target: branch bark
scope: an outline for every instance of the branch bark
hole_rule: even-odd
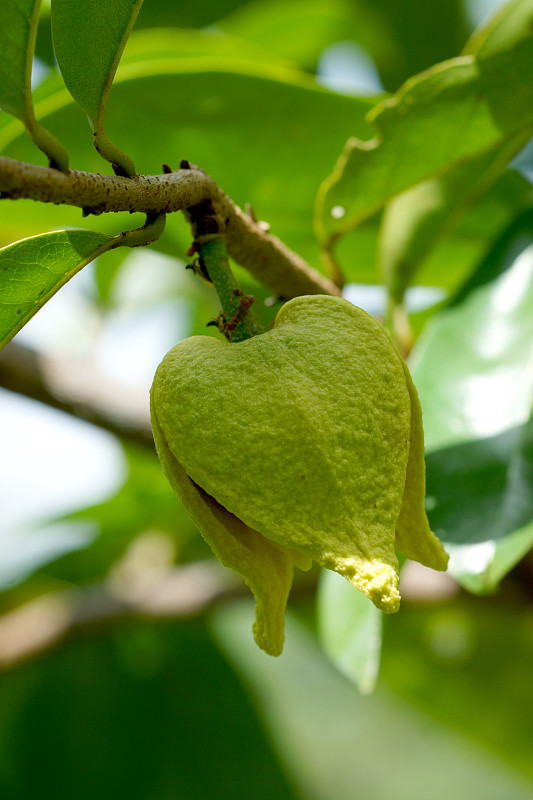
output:
[[[204,171],[195,166],[160,175],[137,175],[134,179],[70,170],[66,173],[0,156],[0,192],[2,197],[14,200],[21,198],[80,207],[86,215],[125,211],[146,213],[183,211],[209,201],[219,221],[230,256],[279,297],[288,298],[308,294],[323,294],[340,295],[340,289],[330,280],[326,278],[239,208],[231,200]]]

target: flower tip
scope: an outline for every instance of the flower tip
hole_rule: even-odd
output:
[[[282,654],[284,642],[283,621],[280,628],[276,631],[267,628],[258,620],[257,615],[252,628],[254,639],[258,647],[270,656],[277,657]]]
[[[397,585],[397,580],[392,583],[388,582],[385,586],[375,587],[371,583],[365,593],[377,608],[387,615],[399,612],[401,597]]]

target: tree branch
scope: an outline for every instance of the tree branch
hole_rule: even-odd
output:
[[[146,213],[183,211],[209,201],[220,222],[230,256],[280,297],[289,298],[304,294],[324,294],[341,295],[338,287],[312,267],[233,203],[230,199],[204,171],[194,166],[158,176],[140,175],[132,179],[70,170],[66,173],[0,156],[0,192],[3,198],[16,199],[22,198],[80,207],[86,215],[125,211]]]
[[[0,352],[0,387],[34,399],[105,429],[124,440],[153,450],[154,446],[148,410],[147,394],[143,392],[136,393],[132,389],[114,383],[85,364],[81,365],[71,361],[65,362],[46,356],[16,342],[11,342]]]
[[[31,600],[0,616],[0,672],[55,646],[81,630],[100,625],[118,623],[127,618],[189,618],[203,613],[217,601],[244,594],[247,590],[216,562],[209,561],[176,567],[162,568],[136,575],[126,583],[114,581],[112,576],[102,583],[77,588],[63,589]]]

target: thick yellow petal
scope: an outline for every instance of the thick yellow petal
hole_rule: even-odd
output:
[[[443,571],[447,569],[448,556],[440,541],[430,529],[424,506],[425,488],[424,438],[422,423],[422,414],[418,395],[406,364],[403,361],[405,376],[411,399],[411,417],[410,448],[406,479],[400,515],[397,523],[396,534],[396,545],[398,550],[410,559],[417,561],[428,567]]]
[[[247,526],[277,544],[301,552],[326,567],[338,571],[387,613],[399,609],[398,566],[395,551],[396,524],[401,508],[409,451],[411,402],[400,357],[382,327],[366,312],[339,298],[316,296],[295,298],[283,306],[271,331],[232,345],[199,335],[183,341],[169,352],[155,374],[153,394],[158,420],[168,447],[189,478]]]
[[[246,582],[256,599],[255,620],[253,631],[255,640],[259,647],[274,657],[282,653],[284,639],[284,617],[286,605],[293,578],[293,561],[290,555],[248,526],[228,511],[189,478],[183,468],[169,449],[164,435],[158,423],[157,416],[152,403],[152,424],[157,451],[167,478],[190,516],[215,554],[223,564],[237,572]]]

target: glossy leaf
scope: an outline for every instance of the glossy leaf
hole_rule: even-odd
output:
[[[499,147],[449,171],[439,178],[418,185],[397,196],[387,205],[383,217],[380,236],[380,271],[389,291],[389,300],[393,307],[402,303],[404,293],[423,261],[442,236],[450,232],[469,206],[473,204],[504,171],[508,163],[522,148],[529,138],[527,134],[514,138],[504,147]],[[476,31],[465,48],[464,54],[489,53],[503,47],[508,47],[528,35],[533,17],[533,0],[515,0],[498,11],[490,22]]]
[[[53,294],[84,266],[113,245],[114,239],[104,234],[88,231],[75,230],[50,233],[17,242],[0,250],[0,347],[4,346],[48,300]]]
[[[108,110],[114,129],[142,172],[158,172],[164,159],[173,167],[182,156],[204,166],[239,205],[250,201],[257,215],[271,224],[273,232],[315,266],[319,265],[317,246],[311,223],[314,192],[331,164],[331,156],[352,132],[365,139],[372,133],[364,118],[373,105],[367,100],[337,95],[320,89],[302,73],[279,66],[253,65],[253,50],[246,46],[229,58],[235,39],[202,31],[176,37],[179,52],[173,55],[173,31],[141,31],[132,35],[113,86],[113,102]],[[524,186],[511,179],[497,186],[464,222],[453,239],[444,242],[427,263],[423,279],[429,283],[453,288],[472,270],[492,232],[502,228],[523,203]],[[84,123],[58,78],[52,78],[35,92],[39,108],[54,130],[62,130],[76,163],[88,170],[100,171],[100,161],[94,153]],[[0,240],[19,238],[65,224],[83,226],[78,209],[18,201],[4,203],[0,220]],[[376,282],[375,263],[377,220],[373,218],[339,242],[339,253],[350,281]],[[184,253],[189,243],[189,232],[178,214],[167,218],[167,234],[158,246],[170,253]],[[22,139],[17,121],[0,130],[0,144],[9,156],[31,161],[31,152]],[[98,219],[98,227],[109,233],[130,226],[130,219],[109,215]],[[168,96],[182,96],[182,103],[168,103]],[[319,124],[324,118],[335,118],[335,126]],[[257,59],[267,58],[263,50],[257,50]],[[211,124],[215,125],[218,135],[213,138]]]
[[[406,290],[424,261],[439,241],[451,231],[469,207],[475,203],[502,174],[513,157],[522,149],[525,139],[520,135],[506,146],[482,155],[445,173],[442,177],[421,183],[395,197],[387,206],[383,215],[380,235],[379,254],[380,275],[387,288],[392,305],[401,305]],[[523,202],[529,199],[529,191],[524,191]]]
[[[476,57],[466,56],[440,64],[407,82],[393,98],[375,107],[371,116],[378,135],[367,142],[352,138],[348,142],[333,174],[322,185],[317,198],[317,231],[321,240],[327,245],[378,210],[384,203],[409,187],[442,173],[456,165],[478,157],[493,148],[504,145],[512,138],[533,130],[533,84],[530,79],[533,68],[533,37],[528,37],[509,49]]]
[[[40,0],[2,0],[0,7],[0,51],[2,55],[0,61],[0,107],[23,122],[34,143],[48,156],[51,165],[64,171],[68,170],[68,157],[66,151],[55,137],[38,123],[35,117],[32,100],[31,85],[32,66],[39,15]]]
[[[533,394],[533,216],[529,212],[485,261],[451,307],[439,314],[423,333],[412,355],[413,376],[422,402],[427,452],[427,487],[430,522],[451,555],[449,571],[473,592],[491,590],[533,543],[533,455],[531,414]]]
[[[40,0],[3,0],[0,10],[0,49],[2,56],[0,63],[0,107],[24,122],[31,113],[31,68],[36,29],[39,14]]]
[[[379,669],[381,645],[382,613],[359,592],[354,591],[351,585],[335,573],[324,570],[321,573],[317,600],[319,637],[322,646],[326,654],[339,671],[356,684],[362,693],[367,694],[374,689]]]
[[[331,153],[338,151],[351,131],[367,137],[370,130],[364,117],[373,104],[366,100],[338,95],[317,87],[312,79],[296,70],[220,56],[205,57],[158,56],[159,42],[164,55],[169,40],[155,32],[150,43],[142,31],[144,41],[137,61],[129,61],[119,68],[113,87],[113,102],[108,109],[108,117],[121,142],[142,173],[160,173],[162,160],[176,168],[181,158],[186,158],[210,172],[219,185],[242,207],[249,201],[259,218],[269,221],[274,233],[311,262],[318,262],[316,243],[312,228],[313,195],[331,161]],[[62,130],[73,159],[88,171],[99,171],[101,163],[86,134],[86,125],[66,91],[58,86],[55,93],[46,95],[42,102],[51,126]],[[28,160],[28,149],[15,126],[0,130],[0,145],[10,157]],[[49,226],[60,223],[66,216],[69,224],[79,224],[80,211],[74,209],[49,207],[35,210]],[[166,227],[180,237],[182,252],[188,247],[190,235],[177,215],[170,215]],[[112,230],[118,225],[114,214],[108,220],[100,218],[98,223]],[[335,125],[323,126],[323,119],[335,119]],[[168,102],[172,97],[181,97],[181,102]]]
[[[95,145],[103,157],[113,164],[117,173],[131,177],[136,173],[133,162],[109,140],[104,129],[104,116],[110,90],[120,58],[143,0],[116,0],[112,4],[105,0],[93,0],[89,3],[73,3],[69,0],[52,0],[52,30],[55,54],[67,87],[76,101],[88,115],[93,127]]]

